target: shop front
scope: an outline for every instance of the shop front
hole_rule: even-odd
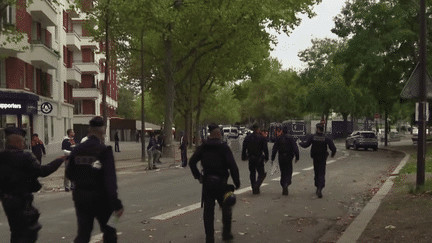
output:
[[[22,128],[27,131],[26,141],[28,145],[30,141],[30,137],[33,132],[33,117],[38,114],[37,103],[39,100],[39,96],[33,94],[22,92],[0,91],[0,149],[4,149],[5,145],[5,140],[4,129],[8,127],[17,127]]]

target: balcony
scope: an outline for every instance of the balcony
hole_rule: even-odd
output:
[[[18,53],[23,52],[25,52],[26,49],[30,49],[30,45],[27,40],[27,35],[23,35],[25,36],[23,39],[16,43],[12,41],[12,42],[9,43],[7,40],[7,36],[5,34],[1,34],[3,35],[0,35],[0,53],[1,53],[7,56],[14,56]]]
[[[99,48],[99,44],[98,42],[93,40],[93,37],[81,36],[81,46],[84,47],[84,46],[90,48],[94,49],[98,49]]]
[[[100,68],[99,64],[92,62],[88,62],[74,61],[73,65],[74,64],[83,74],[98,74],[100,70]]]
[[[52,49],[53,48],[48,47],[40,41],[33,40],[31,46],[31,51],[29,55],[29,59],[30,59],[32,64],[38,66],[42,68],[51,69],[57,69],[58,65],[58,61],[60,57],[59,53]]]
[[[55,26],[57,21],[57,13],[55,8],[51,1],[52,0],[34,0],[32,1],[34,2],[29,5],[28,10],[32,16],[33,19],[36,19],[42,23],[42,27],[51,26]]]
[[[73,88],[73,93],[72,95],[74,100],[79,99],[90,99],[94,100],[98,99],[101,95],[101,93],[99,89],[97,88]]]
[[[73,85],[76,84],[80,84],[81,82],[81,74],[82,74],[80,70],[74,65],[72,68],[67,68],[67,82],[68,82]]]
[[[81,39],[79,35],[74,31],[70,33],[67,33],[67,46],[73,51],[80,51],[81,49]]]

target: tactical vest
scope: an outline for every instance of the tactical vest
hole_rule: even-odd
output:
[[[311,154],[318,155],[327,155],[328,153],[327,148],[328,144],[327,146],[326,136],[324,135],[313,135],[312,142]]]
[[[104,188],[103,179],[103,163],[104,165],[103,157],[106,147],[102,145],[89,144],[85,146],[81,146],[75,151],[75,155],[73,159],[73,162],[69,164],[73,170],[75,175],[78,175],[74,179],[75,184],[76,188],[88,190],[99,190]]]
[[[255,156],[260,157],[262,154],[262,148],[263,150],[261,143],[262,137],[259,136],[261,135],[256,134],[252,134],[245,139],[248,139],[246,144],[247,148],[248,156]]]

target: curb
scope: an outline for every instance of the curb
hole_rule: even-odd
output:
[[[394,182],[393,181],[396,177],[396,176],[410,158],[410,155],[404,151],[402,151],[386,148],[382,148],[380,149],[400,152],[404,152],[405,156],[401,161],[397,167],[378,191],[361,212],[344,232],[337,242],[338,243],[349,243],[356,242],[363,232],[375,214],[381,203],[381,202],[385,197],[393,186]]]

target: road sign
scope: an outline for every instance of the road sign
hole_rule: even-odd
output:
[[[419,87],[420,87],[419,83],[420,69],[418,63],[415,69],[409,78],[406,84],[401,93],[401,97],[405,99],[409,99],[418,98],[419,96]],[[430,75],[428,71],[426,69],[426,93],[427,99],[431,99],[432,97],[432,80]]]
[[[424,109],[423,113],[425,116],[425,120],[428,121],[429,119],[429,103],[427,102],[422,102],[425,104],[423,105]],[[415,121],[419,121],[419,103],[417,102],[416,101],[415,117]]]
[[[376,113],[374,117],[375,119],[379,119],[380,117],[379,113]]]

